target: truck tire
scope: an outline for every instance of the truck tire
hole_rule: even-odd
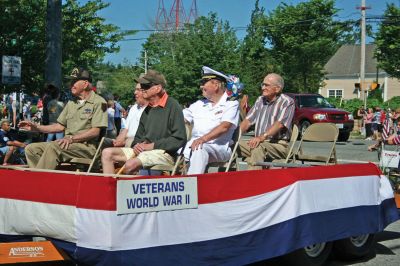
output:
[[[285,261],[285,265],[302,266],[317,266],[324,265],[330,254],[333,246],[332,242],[324,242],[322,243],[314,244],[295,251],[283,257]]]
[[[308,120],[305,120],[301,122],[300,127],[300,136],[302,137],[305,131],[311,124]]]
[[[338,141],[342,141],[345,142],[349,139],[350,135],[350,132],[341,132],[340,134],[339,132]]]
[[[334,252],[337,257],[344,259],[354,259],[362,257],[368,254],[375,243],[375,239],[374,234],[367,234],[348,238],[335,241],[334,244]]]

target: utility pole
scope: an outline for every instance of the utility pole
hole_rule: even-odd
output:
[[[366,16],[366,5],[365,0],[362,0],[360,10],[361,8],[361,44],[360,65],[360,78],[361,90],[363,90],[364,94],[364,109],[366,109],[367,103],[367,89],[365,85],[365,49],[366,29],[366,20],[365,22]]]
[[[62,16],[61,12],[62,6],[61,4],[62,0],[47,0],[46,32],[46,39],[47,43],[46,46],[45,69],[45,83],[52,83],[61,89],[62,83],[61,65],[62,63],[62,38],[61,34],[62,20]]]

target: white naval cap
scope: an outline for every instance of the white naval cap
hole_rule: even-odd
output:
[[[222,73],[212,69],[210,67],[204,66],[202,68],[202,80],[207,80],[216,79],[224,82],[228,82],[229,81],[229,77],[226,75]]]

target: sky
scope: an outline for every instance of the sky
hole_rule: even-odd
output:
[[[110,3],[109,7],[99,11],[98,15],[106,19],[106,23],[110,23],[116,25],[122,30],[153,30],[157,15],[158,8],[160,0],[103,0],[107,3]],[[229,21],[230,27],[246,27],[250,22],[251,13],[254,8],[255,0],[197,0],[198,16],[207,15],[211,12],[217,13],[218,18],[224,21]],[[142,49],[142,45],[151,32],[147,31],[141,31],[136,34],[131,36],[127,36],[126,39],[140,39],[119,42],[120,48],[120,53],[107,54],[104,61],[116,64],[136,64],[140,55]],[[360,18],[360,10],[356,8],[361,6],[361,0],[336,0],[336,8],[340,9],[338,20],[355,19]],[[393,3],[399,6],[400,0],[365,0],[367,8],[366,16],[382,15],[385,9],[387,3]],[[301,2],[308,2],[303,0],[280,1],[274,0],[260,0],[259,4],[265,8],[267,12],[273,10],[282,2],[289,4],[297,4]],[[181,0],[185,10],[189,14],[193,0]],[[164,6],[168,14],[173,4],[174,0],[164,0]],[[246,30],[237,30],[237,36],[241,39],[246,35]],[[84,4],[87,0],[81,0]],[[376,24],[371,25],[376,27]]]

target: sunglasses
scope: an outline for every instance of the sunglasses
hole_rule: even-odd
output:
[[[157,84],[149,83],[147,84],[140,84],[141,88],[141,90],[148,90],[152,87],[156,85]]]

